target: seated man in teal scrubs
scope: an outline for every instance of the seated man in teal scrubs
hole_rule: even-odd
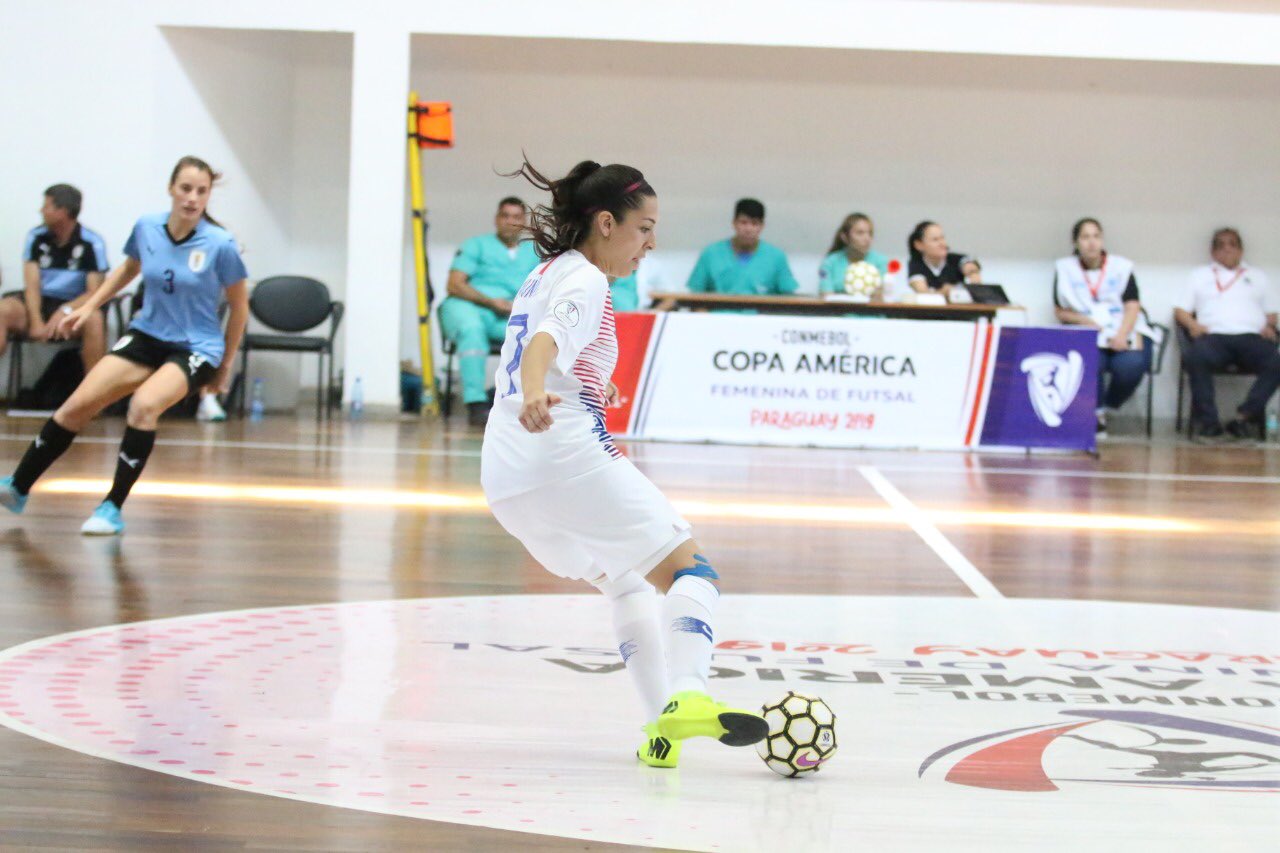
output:
[[[712,244],[703,250],[688,281],[688,291],[695,293],[713,293],[743,295],[778,295],[794,293],[799,286],[789,267],[785,254],[778,248],[759,239],[764,225],[765,207],[758,200],[748,198],[737,201],[733,222],[734,237]]]
[[[528,215],[528,208],[519,198],[509,197],[500,201],[495,221],[496,233],[472,238],[463,243],[452,262],[447,283],[448,296],[438,309],[442,335],[454,343],[457,349],[463,400],[467,407],[469,423],[474,427],[486,424],[490,402],[486,388],[487,380],[486,364],[492,342],[502,342],[514,297],[527,276],[539,262],[532,243],[521,239]]]

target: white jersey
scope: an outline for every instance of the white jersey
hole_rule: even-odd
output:
[[[1267,315],[1277,311],[1276,300],[1270,290],[1268,279],[1262,271],[1241,262],[1234,270],[1227,270],[1218,263],[1194,269],[1182,298],[1175,305],[1190,313],[1213,334],[1259,334],[1267,322]]]
[[[487,499],[491,502],[524,493],[548,484],[570,479],[622,458],[605,426],[605,393],[617,360],[617,339],[608,283],[604,274],[577,251],[571,251],[538,265],[525,281],[514,301],[496,375],[495,403],[490,414],[483,442],[481,480]],[[556,341],[558,352],[545,377],[545,391],[558,395],[562,402],[550,410],[554,424],[547,432],[531,434],[517,421],[524,399],[519,365],[526,345],[537,333],[547,333]]]

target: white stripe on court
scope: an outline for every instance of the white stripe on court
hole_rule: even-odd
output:
[[[940,466],[879,463],[878,470],[897,473],[926,473],[932,475],[991,475],[1085,479],[1256,485],[1280,485],[1279,476],[1219,475],[1076,470],[1052,468],[1022,468],[990,466],[977,462],[970,466]],[[413,448],[356,445],[197,439],[157,439],[156,446],[165,446],[316,453],[467,458],[480,458],[480,450]],[[743,465],[741,458],[721,459],[702,457],[666,457],[648,452],[648,448],[670,444],[666,442],[633,441],[647,450],[635,459],[636,463],[673,464],[685,467],[700,467],[741,469]],[[770,469],[839,472],[850,467],[838,461],[810,464],[803,462],[752,459],[751,469]],[[750,448],[765,453],[782,450],[798,450],[820,452],[823,448],[780,448],[767,446],[723,445],[730,448]],[[77,438],[77,443],[117,445],[119,438],[89,436]],[[35,430],[28,434],[0,434],[0,441],[29,443],[35,435]],[[927,455],[927,453],[904,449],[897,452],[907,455]],[[841,453],[857,452],[837,449]],[[977,459],[979,454],[967,454]]]
[[[917,507],[882,475],[874,466],[858,466],[858,471],[882,497],[943,561],[978,598],[1004,598],[1002,594],[937,528],[924,512]]]

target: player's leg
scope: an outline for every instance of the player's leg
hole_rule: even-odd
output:
[[[712,700],[707,691],[714,637],[715,614],[719,600],[718,575],[695,541],[689,538],[668,555],[650,575],[662,586],[668,578],[670,583],[662,607],[668,678],[673,692],[658,721],[659,731],[675,741],[697,736],[713,737],[728,745],[739,746],[755,743],[767,735],[768,726],[758,714],[730,707]]]
[[[672,741],[694,736],[710,736],[732,745],[751,744],[768,734],[762,717],[718,704],[707,695],[714,631],[718,575],[690,536],[689,526],[660,491],[627,460],[620,460],[577,478],[561,491],[560,509],[575,519],[575,531],[598,567],[616,579],[632,570],[666,591],[660,606],[659,632],[666,657],[667,682],[672,690],[657,721],[662,735]]]
[[[68,448],[76,436],[102,409],[131,392],[150,376],[154,368],[123,358],[113,356],[102,359],[86,377],[68,399],[43,426],[40,432],[27,450],[12,476],[0,481],[0,504],[14,512],[21,512],[33,484]]]
[[[126,430],[117,456],[115,477],[108,495],[82,527],[81,532],[88,535],[115,535],[123,532],[124,524],[121,518],[121,510],[128,495],[144,468],[154,445],[156,428],[160,417],[166,410],[186,397],[191,389],[186,371],[173,362],[166,362],[135,390],[128,410]]]
[[[611,603],[614,627],[620,653],[640,697],[645,719],[654,721],[662,710],[671,691],[668,684],[662,633],[660,629],[661,600],[652,584],[635,572],[627,572],[614,580],[602,575],[590,581]]]
[[[680,755],[680,743],[663,736],[658,730],[657,720],[670,695],[661,623],[661,599],[653,586],[635,571],[629,571],[612,580],[603,574],[590,582],[610,600],[614,628],[620,654],[643,707],[645,738],[637,751],[637,758],[648,766],[667,768],[677,767]]]
[[[106,324],[105,315],[99,310],[88,316],[77,334],[81,340],[81,357],[86,376],[106,354]]]

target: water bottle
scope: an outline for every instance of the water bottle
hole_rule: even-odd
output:
[[[252,391],[250,407],[250,421],[255,423],[262,421],[265,413],[264,392],[263,378],[254,378],[252,386]]]
[[[1274,442],[1280,439],[1280,403],[1274,403],[1267,408],[1265,424],[1265,440],[1268,442]]]
[[[364,395],[361,377],[356,377],[353,382],[350,407],[350,418],[356,421],[362,417],[364,409]]]

